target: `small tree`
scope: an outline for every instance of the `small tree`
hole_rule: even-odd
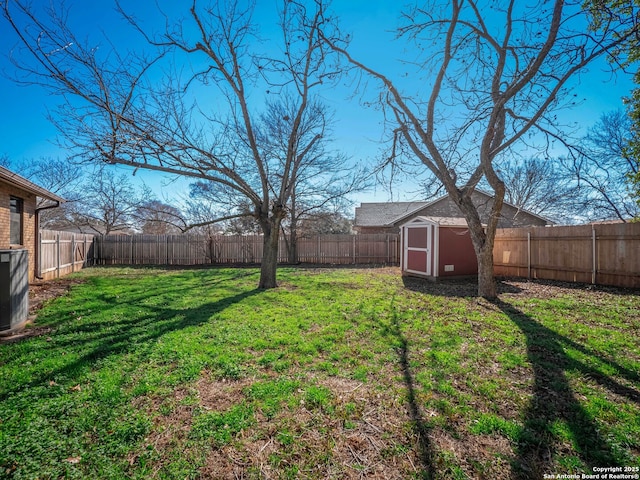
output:
[[[315,100],[309,107],[302,118],[299,134],[299,141],[310,146],[300,157],[296,170],[292,175],[292,184],[291,193],[287,207],[289,212],[287,222],[283,223],[282,228],[286,242],[289,263],[298,263],[299,224],[316,216],[324,216],[330,207],[338,208],[348,203],[347,195],[366,190],[370,185],[368,172],[358,166],[348,167],[349,160],[345,155],[329,150],[330,130],[333,119],[325,104]],[[298,107],[295,99],[288,95],[276,102],[271,102],[265,114],[261,117],[263,145],[271,152],[271,156],[280,164],[285,163],[287,147],[285,143],[287,136],[282,133],[289,131],[288,123]]]
[[[288,215],[280,225],[286,241],[289,263],[298,262],[297,243],[299,222],[318,213],[324,214],[327,207],[348,202],[345,197],[352,193],[365,190],[369,185],[367,172],[358,166],[349,167],[349,160],[346,156],[329,149],[331,123],[333,119],[325,104],[317,100],[310,101],[301,119],[296,140],[298,155],[290,175],[290,192],[286,206]],[[227,233],[242,234],[259,233],[260,227],[252,212],[252,207],[245,197],[234,190],[213,182],[197,182],[191,185],[190,201],[202,203],[194,210],[200,212],[199,217],[195,224],[203,224],[202,213],[208,211],[209,222],[223,222]],[[292,122],[300,106],[297,98],[284,93],[277,100],[268,102],[266,110],[254,124],[264,157],[268,159],[268,170],[277,174],[269,176],[269,189],[276,192],[281,179],[277,173],[285,168],[288,155]],[[210,205],[203,209],[202,205]]]
[[[402,65],[401,76],[393,77],[360,61],[349,52],[346,46],[328,37],[324,40],[361,72],[380,84],[379,102],[393,131],[392,161],[402,162],[402,154],[416,158],[436,177],[466,218],[478,262],[478,295],[491,298],[496,296],[493,266],[493,249],[496,229],[505,196],[505,184],[495,167],[496,159],[508,157],[513,147],[531,148],[536,138],[562,139],[562,132],[550,112],[555,108],[571,105],[573,97],[567,90],[570,81],[592,62],[626,43],[638,31],[629,19],[613,18],[596,33],[584,30],[592,19],[581,7],[582,2],[558,0],[542,3],[509,1],[484,4],[473,0],[427,1],[405,12],[398,36],[412,43],[412,47],[404,50],[411,55]],[[494,202],[485,228],[470,197],[483,176],[494,191]],[[402,83],[402,76],[422,82],[423,89]]]

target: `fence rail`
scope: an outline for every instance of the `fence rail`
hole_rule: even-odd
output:
[[[187,235],[140,235],[114,235],[95,237],[94,244],[94,257],[96,265],[192,265],[215,264],[259,264],[262,259],[263,237],[258,235],[243,236],[239,235],[210,237]],[[298,261],[305,263],[328,264],[399,264],[399,236],[395,234],[369,234],[367,235],[320,235],[298,239]],[[287,246],[284,238],[280,238],[278,261],[285,264],[288,260]]]
[[[41,230],[39,236],[38,276],[46,280],[57,278],[81,269],[91,263],[93,259],[93,235],[72,233],[68,232],[60,232],[48,230]]]
[[[626,223],[624,224],[599,224],[579,226],[498,229],[494,249],[494,266],[496,275],[511,276],[637,288],[640,287],[640,223]]]

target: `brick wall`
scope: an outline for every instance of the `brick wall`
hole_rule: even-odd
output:
[[[33,281],[35,277],[35,260],[36,238],[36,196],[14,186],[0,181],[0,249],[19,248],[21,246],[10,245],[10,196],[21,198],[23,201],[23,214],[22,218],[23,224],[23,243],[22,247],[29,251],[29,282]]]

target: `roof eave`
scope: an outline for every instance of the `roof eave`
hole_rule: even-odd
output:
[[[16,186],[23,190],[42,198],[60,203],[66,202],[65,199],[35,184],[23,177],[5,168],[0,166],[0,181]]]

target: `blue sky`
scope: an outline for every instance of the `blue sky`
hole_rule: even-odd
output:
[[[15,161],[46,156],[63,157],[67,154],[55,145],[56,131],[46,118],[47,111],[54,109],[58,100],[37,86],[19,87],[4,75],[12,74],[12,67],[7,59],[15,42],[14,36],[2,34],[0,38],[0,91],[3,113],[0,117],[0,155],[7,155]],[[351,50],[354,56],[392,76],[397,73],[399,65],[395,60],[398,45],[393,42],[393,29],[397,25],[398,3],[384,0],[334,0],[333,7],[339,17],[342,28],[353,35]],[[382,133],[382,119],[379,112],[361,107],[356,98],[349,98],[349,88],[337,88],[324,93],[324,101],[336,110],[335,148],[343,151],[355,160],[374,161],[381,147],[379,143]],[[628,95],[633,85],[629,76],[622,74],[612,77],[604,64],[592,65],[589,72],[581,76],[575,87],[579,97],[585,99],[578,107],[560,113],[560,117],[568,122],[576,122],[583,131],[593,124],[602,113],[623,107],[621,98]],[[70,21],[79,32],[104,43],[103,34],[117,44],[134,46],[140,38],[126,29],[114,11],[111,0],[92,2],[67,2],[71,9]],[[259,0],[256,15],[264,29],[262,36],[277,35],[277,29],[272,12],[277,4],[275,0]],[[185,183],[177,183],[161,188],[163,182],[157,174],[139,171],[135,178],[152,186],[159,196],[174,196],[176,190],[185,189]],[[356,198],[362,201],[385,201],[390,197],[382,187]],[[154,2],[148,1],[135,12],[149,24],[153,22]],[[415,200],[415,187],[394,190],[393,200]],[[36,0],[36,6],[40,1],[48,4],[48,0]]]

